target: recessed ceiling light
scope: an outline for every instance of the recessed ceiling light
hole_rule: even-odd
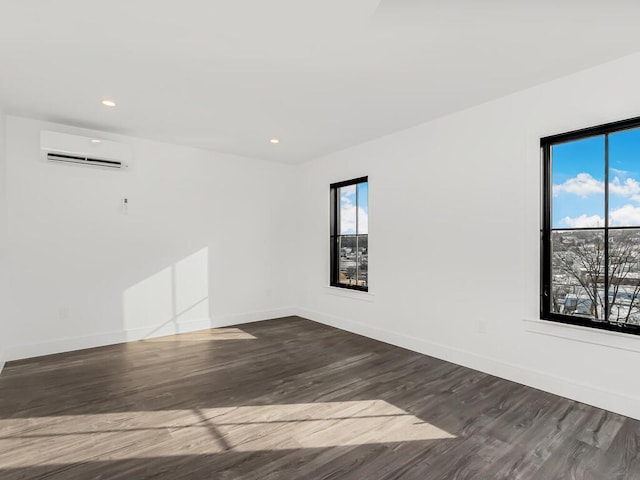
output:
[[[104,99],[103,101],[102,99],[102,104],[107,107],[115,107],[116,105],[117,104],[113,101],[108,99]]]
[[[271,138],[270,141],[271,144],[279,144],[280,142],[281,141],[277,138]]]
[[[96,144],[101,143],[101,140],[97,139],[91,139],[91,143],[92,143]]]

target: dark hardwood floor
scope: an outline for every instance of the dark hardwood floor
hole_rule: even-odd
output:
[[[24,479],[306,479],[448,479],[625,480],[640,479],[640,422],[439,360],[298,318],[293,317],[7,363],[0,379],[0,479]]]

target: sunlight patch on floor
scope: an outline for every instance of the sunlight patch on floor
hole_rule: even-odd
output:
[[[63,464],[87,461],[101,461],[181,455],[199,455],[221,453],[226,451],[243,452],[308,448],[321,448],[393,442],[437,440],[455,438],[452,434],[426,422],[383,400],[364,400],[358,401],[208,408],[196,408],[185,410],[144,411],[82,415],[4,419],[0,420],[0,465],[7,467],[21,467],[46,464]],[[11,453],[19,449],[22,454],[18,457]]]
[[[223,328],[217,328],[209,330],[204,330],[188,333],[183,333],[178,336],[174,335],[146,339],[142,342],[149,343],[153,343],[174,342],[178,343],[185,342],[202,342],[213,341],[236,340],[255,340],[257,337],[239,328],[231,327],[227,327]]]

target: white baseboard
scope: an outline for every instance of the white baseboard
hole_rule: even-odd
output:
[[[216,328],[294,315],[296,310],[291,306],[278,309],[217,316],[211,318],[175,323],[171,322],[158,326],[152,326],[78,337],[56,339],[51,341],[13,346],[6,348],[4,359],[8,361],[35,357],[121,343],[201,330]]]
[[[387,330],[305,309],[298,309],[298,315],[311,320],[430,356],[486,373],[580,402],[640,420],[640,398],[631,397],[617,392],[605,390],[594,385],[585,384],[518,365],[509,364],[497,359],[477,354]]]
[[[379,328],[362,323],[333,316],[306,309],[293,307],[284,307],[279,309],[218,316],[212,318],[162,326],[128,330],[81,337],[58,339],[42,343],[21,345],[5,348],[4,354],[0,350],[0,373],[6,361],[77,350],[174,334],[241,324],[294,315],[298,315],[308,319],[437,358],[571,399],[640,420],[640,399],[616,392],[607,390],[519,365],[509,364],[497,359]]]

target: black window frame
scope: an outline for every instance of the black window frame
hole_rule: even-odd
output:
[[[620,226],[614,227],[609,226],[609,135],[632,129],[640,128],[640,116],[630,119],[622,120],[541,138],[540,143],[542,162],[542,208],[540,236],[541,248],[540,319],[545,320],[628,334],[640,335],[640,325],[620,324],[608,320],[609,294],[604,294],[605,320],[593,320],[589,318],[562,314],[552,311],[551,303],[552,275],[552,231],[557,230],[583,230],[602,231],[604,236],[604,291],[609,292],[609,230],[640,229],[640,225],[631,227]],[[590,138],[604,135],[605,148],[604,159],[604,207],[605,223],[603,227],[591,228],[552,228],[552,206],[553,196],[552,173],[552,146],[560,144]]]
[[[366,234],[359,234],[357,226],[358,222],[358,194],[356,189],[356,234],[340,235],[340,200],[338,196],[338,192],[340,188],[363,183],[368,183],[368,176],[365,176],[330,184],[330,284],[331,287],[335,287],[364,292],[368,292],[369,282],[367,272],[367,282],[365,286],[343,284],[339,282],[339,242],[342,236],[353,236],[358,237]],[[368,240],[368,230],[367,232],[367,242]]]

